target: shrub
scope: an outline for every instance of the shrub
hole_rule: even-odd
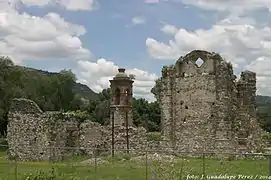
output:
[[[162,140],[161,133],[159,132],[149,132],[147,135],[147,141],[161,141]]]

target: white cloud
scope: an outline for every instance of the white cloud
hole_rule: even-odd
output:
[[[242,17],[231,14],[226,18],[216,23],[209,29],[199,29],[191,31],[181,28],[176,31],[170,29],[175,29],[174,26],[165,25],[162,29],[166,34],[175,32],[172,39],[167,44],[154,39],[150,37],[146,39],[146,46],[151,56],[157,59],[167,59],[176,60],[181,56],[195,49],[200,49],[220,53],[226,60],[231,61],[236,69],[234,70],[245,70],[245,66],[250,69],[255,70],[259,78],[261,75],[261,80],[259,80],[257,85],[260,93],[269,93],[271,96],[271,89],[263,89],[270,80],[270,68],[267,68],[271,62],[271,26],[259,26],[254,19],[247,17]],[[260,61],[261,57],[265,57],[265,61]]]
[[[82,61],[78,61],[77,77],[78,77],[79,82],[86,84],[93,90],[96,92],[100,92],[102,89],[110,87],[109,86],[109,80],[113,78],[113,76],[115,76],[117,72],[119,67],[112,62],[105,59],[98,59],[97,62]],[[135,76],[134,89],[134,97],[138,97],[137,98],[141,97],[146,99],[150,101],[154,101],[154,96],[150,93],[151,89],[155,84],[155,79],[156,81],[157,77],[155,74],[151,74],[145,71],[139,69],[133,68],[127,68],[126,73],[129,74],[134,74]]]
[[[241,12],[248,10],[253,10],[261,8],[266,8],[270,10],[271,6],[270,0],[178,0],[185,4],[189,5],[193,5],[203,9],[209,10],[222,11]]]
[[[150,4],[154,4],[159,3],[159,0],[145,0],[145,3]]]
[[[147,4],[158,4],[163,2],[167,2],[171,0],[145,0],[144,2]],[[175,1],[176,0],[174,0],[174,1]]]
[[[143,24],[147,21],[146,20],[144,17],[137,16],[132,18],[132,23],[135,25],[139,24]]]
[[[0,0],[0,4],[11,4],[19,6],[21,5],[30,6],[37,6],[41,7],[52,6],[58,6],[63,8],[67,10],[74,11],[78,11],[93,10],[97,3],[96,0]]]
[[[269,65],[271,62],[270,57],[259,57],[254,61],[253,61],[245,67],[249,70],[256,72],[257,78],[258,90],[259,94],[266,95],[271,95],[271,66]]]
[[[171,35],[175,35],[178,31],[179,30],[175,27],[171,25],[165,24],[167,25],[164,25],[161,29],[161,31],[165,33],[166,34]]]
[[[58,2],[56,3],[60,4],[60,5],[68,10],[76,11],[77,10],[92,10],[94,8],[95,2],[94,0],[58,0]]]
[[[32,16],[26,13],[20,13],[10,6],[4,6],[8,8],[0,9],[0,39],[1,55],[12,56],[17,63],[23,60],[55,59],[72,59],[76,60],[81,59],[85,59],[90,57],[90,52],[84,48],[79,37],[86,32],[85,28],[82,26],[70,23],[66,21],[57,14],[55,13],[50,13],[42,17]]]
[[[22,3],[29,6],[45,6],[50,4],[53,2],[50,0],[21,0]]]
[[[180,54],[178,47],[174,48],[175,46],[171,42],[169,43],[173,46],[165,44],[161,42],[158,42],[158,41],[151,38],[147,38],[146,43],[147,49],[150,55],[154,57],[154,58],[161,59],[176,59]]]
[[[264,55],[271,56],[270,50],[271,36],[269,35],[271,31],[271,27],[256,27],[253,23],[249,23],[248,18],[243,20],[238,17],[232,18],[227,18],[215,24],[209,29],[198,29],[193,31],[189,31],[183,28],[178,29],[174,36],[174,39],[169,41],[169,43],[167,44],[160,42],[151,38],[147,38],[146,43],[148,49],[151,54],[154,58],[163,59],[176,59],[181,55],[195,49],[201,49],[218,52],[228,57],[232,58],[231,61],[240,64],[243,58],[252,57],[250,56],[256,57]],[[239,22],[248,22],[242,24]]]

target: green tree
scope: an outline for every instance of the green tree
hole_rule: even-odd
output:
[[[8,113],[10,105],[10,100],[15,97],[20,97],[21,92],[20,88],[22,84],[20,80],[22,76],[23,78],[23,73],[21,69],[16,67],[13,63],[11,59],[7,57],[0,57],[0,134],[3,136],[7,135],[6,134],[6,130],[8,117]]]

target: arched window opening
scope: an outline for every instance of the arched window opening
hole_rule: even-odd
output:
[[[130,96],[130,92],[129,89],[126,89],[125,94],[125,104],[128,105]]]
[[[120,90],[118,87],[115,91],[115,96],[116,100],[115,98],[115,104],[118,105],[120,104]]]

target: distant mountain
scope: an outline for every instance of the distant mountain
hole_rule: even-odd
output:
[[[271,105],[271,97],[269,96],[265,96],[257,95],[256,98],[256,103],[258,106],[265,105]]]
[[[79,95],[83,98],[89,100],[98,100],[98,93],[96,93],[86,85],[79,83],[75,83],[73,89],[75,93]],[[26,67],[20,66],[20,68],[22,68],[27,71],[33,73],[37,73],[41,75],[50,76],[56,75],[59,73],[55,72],[50,72],[42,70]]]
[[[269,96],[265,96],[257,95],[256,98],[256,104],[257,110],[259,114],[265,113],[270,114],[271,108],[271,97]]]
[[[79,83],[75,83],[74,87],[73,91],[74,89],[74,93],[75,92],[85,99],[90,100],[98,100],[98,94],[96,93],[86,85]]]

